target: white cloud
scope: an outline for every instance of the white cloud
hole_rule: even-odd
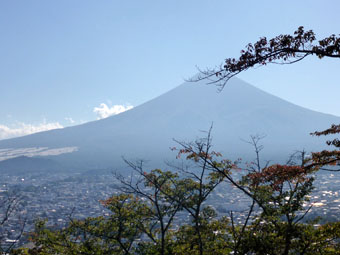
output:
[[[101,119],[106,118],[110,116],[118,114],[131,109],[134,107],[130,105],[114,105],[111,107],[107,106],[105,103],[101,103],[99,107],[95,107],[93,111],[93,112],[97,114],[97,119]]]
[[[65,117],[65,120],[71,123],[72,124],[76,123],[75,122],[71,117]]]
[[[53,129],[63,128],[63,126],[58,122],[46,123],[46,121],[42,122],[42,123],[35,125],[23,123],[18,123],[16,127],[11,127],[4,125],[0,125],[0,140],[10,138],[22,136],[43,131],[45,131]]]

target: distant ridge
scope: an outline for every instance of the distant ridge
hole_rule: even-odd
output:
[[[72,168],[82,168],[87,169],[111,167],[121,167],[122,163],[121,157],[149,159],[152,166],[160,163],[165,159],[175,159],[173,155],[168,148],[176,145],[173,139],[189,141],[205,135],[199,130],[208,130],[213,122],[213,142],[215,149],[222,152],[227,157],[235,158],[240,157],[252,158],[252,148],[241,140],[255,134],[265,134],[263,156],[268,159],[282,160],[295,150],[317,150],[323,147],[324,142],[322,138],[310,137],[310,132],[327,128],[334,123],[340,123],[340,117],[313,111],[293,104],[263,91],[239,79],[233,78],[221,93],[217,93],[216,87],[206,85],[205,82],[185,83],[166,93],[152,100],[121,114],[104,119],[76,126],[43,132],[27,136],[0,141],[0,149],[13,148],[45,147],[52,148],[77,147],[78,151],[48,157]]]
[[[60,164],[50,159],[40,158],[36,158],[23,156],[19,156],[19,157],[9,159],[1,161],[0,162],[0,173],[19,174],[21,174],[27,172],[36,172],[61,171],[63,168]]]

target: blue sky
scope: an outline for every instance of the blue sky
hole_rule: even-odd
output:
[[[247,43],[256,41],[261,36],[271,37],[284,33],[291,33],[302,24],[307,29],[313,29],[319,38],[335,33],[340,34],[340,21],[338,13],[340,9],[340,2],[336,0],[316,1],[208,1],[194,0],[151,1],[145,0],[124,1],[104,0],[99,1],[77,0],[66,0],[50,1],[40,0],[24,1],[0,1],[0,139],[42,130],[46,128],[69,126],[105,117],[143,103],[181,84],[184,80],[197,72],[196,66],[203,68],[218,65],[227,57],[237,57],[240,51]],[[270,66],[249,71],[238,76],[244,80],[260,88],[304,107],[340,116],[339,60],[309,58],[299,63],[289,66]]]

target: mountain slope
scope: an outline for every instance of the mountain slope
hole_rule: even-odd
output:
[[[264,156],[270,159],[285,159],[287,155],[297,149],[316,150],[322,147],[323,139],[310,137],[310,132],[327,128],[333,123],[340,123],[340,118],[338,117],[309,110],[290,103],[256,88],[238,79],[232,79],[221,93],[217,93],[216,86],[206,86],[204,82],[196,83],[185,83],[170,91],[156,98],[133,109],[115,116],[77,126],[44,132],[22,137],[0,141],[0,149],[13,148],[46,147],[50,148],[77,147],[77,151],[52,157],[55,159],[74,167],[97,168],[115,166],[122,162],[121,157],[150,159],[157,163],[168,157],[173,157],[168,148],[176,145],[172,138],[189,141],[204,135],[200,130],[208,130],[212,122],[215,149],[223,152],[228,157],[243,157],[250,154],[253,149],[239,139],[246,139],[253,134],[266,134]]]
[[[0,161],[0,173],[15,174],[21,174],[27,172],[27,171],[32,172],[46,172],[48,171],[53,172],[61,170],[64,167],[50,159],[38,158],[29,157],[23,156],[19,156],[19,157],[7,159],[7,160]]]

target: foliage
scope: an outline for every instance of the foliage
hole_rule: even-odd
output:
[[[324,150],[320,152],[316,152],[312,153],[312,156],[310,160],[309,158],[309,164],[308,168],[315,168],[320,169],[326,171],[340,171],[339,167],[340,165],[340,140],[337,138],[332,139],[334,140],[329,140],[326,142],[328,146],[332,146],[336,148],[332,150]],[[340,123],[339,125],[335,125],[333,124],[330,128],[323,131],[317,132],[312,133],[312,135],[318,136],[327,135],[335,135],[340,134]]]
[[[46,220],[41,220],[36,223],[35,231],[31,237],[34,242],[36,247],[30,250],[28,254],[120,254],[129,254],[135,251],[134,244],[140,236],[139,224],[144,220],[148,218],[149,213],[146,208],[145,204],[130,195],[122,194],[111,197],[102,204],[112,212],[109,217],[103,217],[87,218],[83,220],[71,220],[69,224],[66,228],[55,230],[46,227]]]
[[[270,39],[263,37],[253,44],[249,43],[243,51],[238,59],[232,58],[227,58],[219,68],[215,69],[200,70],[201,74],[193,80],[208,80],[212,83],[218,84],[222,90],[228,81],[233,77],[244,71],[257,66],[261,66],[273,63],[276,64],[291,64],[300,61],[306,57],[311,55],[315,55],[320,59],[324,57],[336,58],[340,58],[340,37],[333,34],[321,40],[317,40],[315,33],[311,30],[305,32],[304,27],[300,26],[294,33],[294,35],[280,35]]]

